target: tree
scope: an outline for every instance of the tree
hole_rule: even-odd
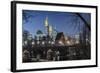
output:
[[[87,24],[89,23],[85,20],[86,19],[82,17],[81,14],[77,13],[76,14],[79,18],[80,16],[80,18],[84,23],[86,27],[90,30],[91,30],[90,25],[91,24]]]
[[[38,15],[35,14],[35,16],[33,11],[23,10],[22,17],[25,22],[29,22],[31,19],[29,18],[33,18],[32,19]]]

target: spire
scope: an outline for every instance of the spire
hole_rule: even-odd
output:
[[[49,25],[49,35],[52,35],[53,30],[51,25],[50,27]]]
[[[53,31],[52,26],[49,26],[49,32],[52,32]]]
[[[46,27],[49,25],[48,22],[48,17],[46,15],[45,23],[44,23]]]

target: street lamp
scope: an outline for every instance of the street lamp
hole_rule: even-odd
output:
[[[32,45],[36,44],[34,43],[36,42],[32,41]]]
[[[77,41],[74,43],[79,44],[79,40],[75,40]]]
[[[48,41],[49,45],[51,42],[52,41]]]
[[[24,41],[24,44],[27,45],[27,41]]]
[[[53,45],[54,43],[52,40],[51,44]]]
[[[38,40],[37,43],[38,44],[41,42]]]
[[[44,43],[46,42],[42,41],[42,45],[46,44]]]
[[[70,45],[71,45],[71,43],[68,39],[67,44]]]

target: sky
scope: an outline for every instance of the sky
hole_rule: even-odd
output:
[[[23,22],[22,21],[23,29],[24,30],[30,31],[29,32],[32,34],[33,38],[35,34],[36,35],[37,30],[40,30],[44,33],[46,33],[46,29],[44,25],[44,24],[46,17],[48,17],[48,21],[49,25],[53,26],[54,29],[55,27],[58,32],[64,32],[65,35],[74,36],[72,35],[78,34],[81,30],[82,32],[82,28],[84,24],[84,22],[73,12],[74,13],[70,12],[60,12],[46,11],[42,11],[28,10],[23,10],[22,14],[22,18]],[[80,14],[84,19],[85,17],[85,19],[90,25],[91,19],[91,14],[89,13],[80,13]]]

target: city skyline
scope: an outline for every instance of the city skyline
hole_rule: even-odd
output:
[[[48,17],[48,22],[50,26],[51,26],[59,32],[62,32],[66,35],[72,36],[79,33],[79,31],[80,33],[82,28],[84,24],[84,22],[75,14],[77,13],[65,12],[60,12],[46,11],[42,11],[28,10],[23,10],[23,15],[22,13],[23,17],[23,24],[22,22],[23,26],[23,30],[25,30],[29,31],[32,35],[33,37],[35,36],[37,31],[40,30],[44,33],[46,33],[45,24],[46,17]],[[91,17],[89,13],[80,13],[81,16],[90,24],[91,21]]]

